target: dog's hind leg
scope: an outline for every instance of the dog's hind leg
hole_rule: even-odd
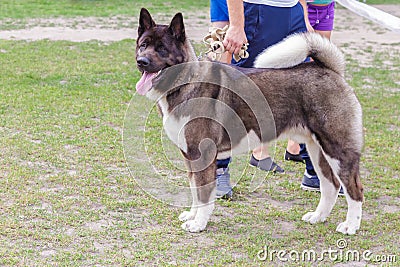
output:
[[[321,149],[318,144],[313,141],[307,143],[307,150],[309,154],[315,170],[318,176],[320,181],[320,185],[321,197],[318,206],[314,212],[309,212],[302,217],[302,221],[303,220],[312,224],[325,221],[331,212],[334,205],[335,205],[338,194],[340,187],[339,181],[335,177],[330,166],[327,161]]]
[[[203,157],[196,153],[188,153],[185,157],[186,158],[185,162],[189,170],[190,185],[193,198],[192,206],[190,211],[183,212],[178,218],[183,221],[182,228],[187,231],[192,232],[199,232],[204,230],[213,211],[216,192],[216,163],[215,158],[209,164],[210,155],[206,155],[203,153]],[[188,154],[192,155],[188,156]]]
[[[340,144],[338,141],[337,145],[331,147],[327,146],[326,149],[322,151],[325,158],[331,168],[333,175],[340,183],[344,191],[348,207],[346,221],[338,225],[336,230],[339,232],[350,235],[355,233],[360,227],[362,213],[363,189],[360,179],[359,170],[360,156],[361,146]],[[329,156],[331,155],[336,155],[333,157]]]
[[[348,152],[342,154],[346,156],[340,161],[336,161],[337,169],[333,168],[335,173],[339,179],[342,186],[344,190],[345,195],[348,206],[346,221],[339,224],[336,230],[341,233],[350,235],[355,234],[360,227],[362,214],[363,192],[363,187],[360,180],[359,169],[360,153],[356,152]]]

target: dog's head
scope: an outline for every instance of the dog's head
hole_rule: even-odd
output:
[[[140,94],[145,95],[152,87],[152,80],[164,69],[174,65],[182,63],[187,61],[187,54],[185,50],[185,46],[186,38],[182,14],[178,13],[174,16],[169,25],[158,25],[155,23],[147,9],[142,8],[140,13],[137,42],[136,47],[136,59],[138,69],[142,72],[142,76],[136,86],[137,92]]]

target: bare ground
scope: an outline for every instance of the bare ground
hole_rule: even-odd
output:
[[[76,42],[83,42],[93,40],[97,40],[105,42],[110,42],[119,41],[125,39],[136,39],[137,35],[137,27],[138,17],[132,17],[117,16],[109,18],[89,17],[17,20],[8,20],[0,21],[0,29],[4,25],[10,25],[16,30],[0,30],[0,39],[15,40],[25,40],[32,41],[44,39],[55,40],[66,40]],[[333,42],[337,44],[346,55],[359,62],[360,65],[369,66],[374,59],[371,53],[377,53],[383,51],[390,51],[394,56],[399,54],[400,50],[400,34],[384,28],[338,5],[337,5],[335,17],[335,29],[332,36]],[[207,9],[196,13],[184,13],[187,34],[193,41],[198,42],[208,33],[209,24],[209,15]],[[380,5],[375,7],[400,18],[400,5]],[[158,14],[154,16],[157,23],[169,23],[172,15],[162,14]],[[363,52],[368,48],[370,53]]]
[[[115,16],[117,17],[103,18],[92,17],[86,18],[75,18],[71,19],[65,18],[18,20],[12,20],[0,21],[0,26],[13,24],[20,29],[12,30],[6,30],[0,31],[0,39],[19,40],[38,40],[42,39],[59,40],[67,40],[77,42],[93,40],[98,40],[107,42],[118,41],[124,39],[135,39],[137,35],[136,30],[138,17],[131,17]],[[346,43],[358,43],[361,47],[368,43],[374,43],[391,44],[400,42],[400,35],[371,22],[338,5],[335,18],[335,28],[332,40],[340,46]],[[200,41],[208,31],[209,23],[209,14],[205,10],[198,13],[184,13],[188,36],[195,41]],[[400,5],[380,5],[376,7],[396,16],[400,17]],[[159,14],[155,16],[155,21],[168,24],[169,16]]]

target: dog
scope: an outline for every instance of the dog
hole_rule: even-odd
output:
[[[136,50],[136,63],[142,75],[136,86],[137,92],[156,102],[163,119],[163,126],[168,136],[180,149],[187,167],[193,202],[191,209],[182,213],[178,218],[183,221],[182,228],[190,232],[199,232],[205,229],[214,208],[216,180],[216,160],[240,153],[245,153],[258,146],[266,144],[276,138],[288,137],[300,143],[305,143],[320,182],[321,199],[315,211],[306,213],[301,219],[312,224],[326,221],[337,199],[339,188],[343,187],[348,207],[346,220],[338,225],[336,230],[344,234],[355,234],[360,227],[362,213],[363,193],[359,170],[363,139],[362,111],[361,106],[353,90],[344,79],[344,57],[337,47],[328,40],[315,33],[296,34],[265,50],[256,59],[254,68],[241,68],[205,60],[199,61],[186,35],[182,13],[177,13],[168,25],[156,24],[148,11],[143,8],[140,12]],[[306,57],[313,57],[313,62],[303,63]]]

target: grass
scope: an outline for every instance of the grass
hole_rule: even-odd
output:
[[[310,226],[299,219],[318,204],[319,194],[302,191],[299,187],[303,166],[281,161],[285,144],[279,141],[274,155],[287,171],[284,175],[269,175],[247,168],[246,156],[235,157],[232,167],[233,178],[240,179],[232,201],[219,201],[206,231],[199,234],[189,234],[180,229],[179,214],[185,209],[171,206],[156,199],[141,189],[154,187],[162,181],[167,184],[169,176],[178,186],[185,177],[179,156],[162,133],[161,120],[150,102],[134,93],[134,85],[139,78],[134,61],[134,40],[129,40],[107,44],[95,41],[82,43],[40,41],[30,42],[0,40],[0,199],[0,266],[234,266],[256,266],[285,265],[313,266],[317,263],[299,261],[282,262],[275,256],[273,261],[259,259],[265,248],[269,250],[296,251],[337,249],[337,240],[344,239],[348,246],[343,250],[372,251],[372,262],[362,261],[363,264],[400,266],[400,181],[399,177],[400,137],[399,109],[400,53],[396,45],[366,46],[361,50],[372,57],[368,63],[361,63],[348,54],[346,77],[354,88],[364,108],[365,145],[362,161],[362,177],[365,190],[364,219],[359,233],[354,236],[344,236],[335,232],[336,225],[345,219],[345,200],[340,198],[327,222]],[[321,265],[329,266],[342,263],[352,267],[354,260],[325,258]],[[253,175],[265,181],[254,193],[248,189]],[[359,47],[348,44],[345,51],[360,51]],[[389,262],[388,255],[396,255],[396,262]],[[156,165],[158,172],[148,163],[149,157]],[[378,256],[386,256],[386,262],[379,261]],[[144,178],[156,184],[143,184]]]
[[[140,7],[147,7],[152,13],[165,12],[172,13],[178,10],[182,10],[195,11],[201,9],[205,9],[209,7],[209,0],[191,1],[192,0],[170,1],[155,0],[151,1],[141,0],[61,0],[57,1],[41,0],[2,0],[1,6],[0,19],[9,18],[14,18],[18,19],[29,18],[58,17],[94,16],[99,17],[107,17],[119,15],[134,16],[139,13]]]
[[[193,1],[188,0],[178,1],[167,1],[157,0],[153,1],[137,0],[64,0],[57,1],[39,0],[3,0],[0,6],[0,30],[13,30],[31,28],[36,26],[45,27],[51,27],[88,28],[97,28],[100,24],[102,28],[114,29],[127,28],[136,28],[140,9],[143,7],[147,8],[153,15],[157,14],[161,17],[168,17],[168,23],[171,16],[178,12],[184,12],[185,18],[196,17],[200,10],[200,18],[209,12],[209,0]]]
[[[188,234],[182,231],[177,216],[183,209],[169,206],[144,193],[137,183],[141,177],[134,174],[153,175],[154,171],[140,163],[147,160],[145,155],[135,164],[128,160],[134,177],[130,176],[125,167],[121,135],[123,127],[125,111],[132,96],[133,100],[130,110],[137,115],[135,123],[145,125],[150,129],[146,141],[152,154],[162,154],[160,134],[160,120],[153,110],[146,123],[139,117],[148,115],[143,107],[151,107],[151,103],[133,93],[133,87],[139,76],[133,65],[133,41],[124,41],[107,45],[97,42],[79,43],[41,41],[37,42],[0,41],[3,52],[0,57],[5,67],[0,70],[1,91],[0,100],[1,161],[0,200],[0,265],[31,265],[88,266],[97,264],[104,266],[129,265],[228,265],[233,264],[245,266],[265,264],[257,258],[257,254],[266,245],[272,250],[336,249],[336,239],[345,238],[351,249],[370,250],[376,255],[394,255],[399,249],[399,235],[400,191],[398,159],[399,122],[398,69],[388,69],[381,63],[389,58],[386,53],[377,54],[374,67],[361,68],[354,62],[349,61],[350,82],[355,88],[363,105],[366,134],[365,150],[363,158],[363,179],[366,190],[365,215],[361,230],[357,236],[344,237],[334,231],[336,224],[343,220],[345,215],[345,202],[341,198],[327,223],[311,226],[300,221],[302,214],[316,206],[319,195],[302,191],[298,185],[302,170],[301,166],[285,163],[286,174],[281,176],[270,175],[263,185],[254,193],[248,192],[249,181],[255,170],[247,170],[236,188],[234,200],[229,202],[220,201],[206,231],[200,234]],[[139,148],[143,145],[142,128],[130,129],[139,138],[132,141],[132,148]],[[171,163],[167,161],[158,166],[168,175]],[[240,177],[242,165],[233,164],[233,173]],[[279,160],[283,152],[284,143],[279,143],[276,154]],[[390,57],[394,67],[399,65],[398,57]]]

